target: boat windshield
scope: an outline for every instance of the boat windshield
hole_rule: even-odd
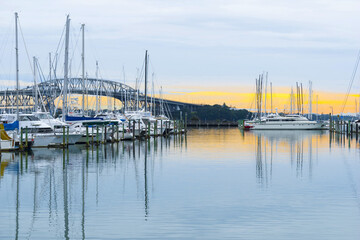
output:
[[[36,116],[40,119],[45,119],[45,120],[49,119],[53,119],[54,118],[50,115],[46,114],[39,114]]]
[[[39,121],[39,118],[36,117],[31,115],[27,115],[23,116],[19,116],[19,120],[22,121]]]

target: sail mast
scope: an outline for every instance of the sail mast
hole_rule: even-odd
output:
[[[63,97],[62,116],[62,120],[65,121],[65,116],[67,113],[67,101],[68,83],[68,60],[69,42],[69,36],[70,20],[69,15],[67,15],[66,28],[65,48],[65,54],[64,73],[64,82]]]
[[[266,72],[266,76],[265,89],[265,107],[264,105],[265,117],[267,114],[267,93],[268,79],[268,72]]]
[[[312,83],[313,82],[309,81],[309,119],[312,120]]]
[[[33,64],[34,70],[33,68],[34,74],[33,72],[34,76],[34,88],[35,102],[34,111],[36,112],[38,109],[38,94],[37,81],[36,76],[37,78],[36,66],[37,62],[36,62],[37,60],[35,56],[33,58]]]
[[[51,79],[52,75],[51,77],[52,66],[51,55],[51,51],[49,54],[49,80],[51,80]]]
[[[147,51],[146,49],[145,56],[145,113],[147,110],[147,82],[148,66],[148,56]]]
[[[272,82],[270,82],[270,86],[271,96],[271,114],[273,111],[273,107],[272,94]]]
[[[303,91],[302,82],[300,86],[301,86],[301,115],[305,114],[304,113],[303,109],[304,111],[303,107],[304,109],[304,105],[303,102],[304,104],[303,97]]]
[[[96,90],[96,107],[95,111],[96,109],[96,114],[98,114],[99,106],[99,95],[98,97],[99,93],[99,89],[100,85]],[[98,61],[96,61],[96,80],[99,85],[98,74]]]
[[[290,114],[292,114],[292,100],[293,90],[291,86],[290,100]]]
[[[15,12],[15,39],[16,47],[15,45],[16,57],[16,97],[17,95],[16,100],[17,118],[18,121],[19,119],[19,90],[20,86],[19,81],[19,70],[18,47],[18,14],[19,13]]]
[[[84,32],[84,30],[85,24],[82,24],[82,113],[84,116],[85,112],[85,61],[84,57],[85,51]]]
[[[154,86],[154,73],[152,73],[152,79],[151,94],[150,109],[151,114],[152,114],[154,109],[153,104],[153,100]]]

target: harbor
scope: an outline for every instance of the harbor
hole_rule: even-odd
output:
[[[181,240],[185,239],[304,240],[360,240],[360,74],[359,31],[355,23],[360,21],[360,2],[355,0],[340,1],[158,1],[132,0],[56,1],[50,2],[16,0],[1,4],[0,24],[0,239],[70,240],[75,239],[128,239]]]

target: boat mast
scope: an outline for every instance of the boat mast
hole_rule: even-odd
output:
[[[51,52],[49,52],[49,80],[51,80],[51,76],[52,66],[51,56]]]
[[[84,30],[85,24],[82,24],[82,56],[81,54],[82,62],[82,114],[85,115],[85,61],[84,57],[85,51],[84,32]]]
[[[99,89],[100,85],[96,90],[96,107],[95,111],[97,115],[98,114],[99,108],[99,95],[98,97],[99,91]],[[99,85],[98,76],[98,61],[96,61],[96,80]]]
[[[301,88],[301,95],[300,93],[301,99],[301,115],[304,115],[304,97],[302,87],[302,83],[300,84]]]
[[[137,89],[137,95],[136,93],[137,102],[136,107],[136,111],[139,111],[139,89]]]
[[[51,56],[51,52],[49,52],[49,81],[51,81],[52,75],[51,77],[52,73],[51,75],[52,69],[52,63]],[[49,111],[51,112],[55,112],[55,104],[51,104],[49,107]]]
[[[272,82],[270,82],[270,86],[271,96],[271,114],[273,111],[273,107],[272,94]]]
[[[139,88],[138,84],[139,74],[139,69],[137,68],[136,87],[135,86],[136,92],[136,111],[140,110],[139,109]]]
[[[160,88],[160,115],[166,115],[164,114],[163,105],[163,101],[162,97],[163,99],[162,92],[162,85]]]
[[[19,70],[18,47],[18,14],[19,13],[15,12],[15,41],[16,47],[15,45],[16,57],[16,101],[17,117],[18,122],[19,120],[19,84]]]
[[[266,72],[266,76],[265,89],[265,107],[264,105],[265,117],[267,114],[267,91],[268,77],[268,72]]]
[[[260,74],[258,79],[256,79],[256,88],[257,102],[258,118],[261,119],[262,109],[262,97],[263,81],[263,76],[264,75]]]
[[[5,109],[4,113],[7,113],[7,101],[5,101],[5,105]],[[5,89],[5,100],[7,99],[7,89]]]
[[[127,91],[125,88],[125,100],[124,113],[127,111]]]
[[[296,84],[296,89],[297,93],[296,95],[297,99],[296,104],[297,102],[297,111],[299,115],[300,113],[300,92],[299,88],[300,89],[297,81]]]
[[[85,89],[86,93],[86,107],[87,113],[88,115],[89,106],[88,102],[89,98],[88,93],[88,89],[87,88]],[[86,71],[86,83],[88,80],[88,74]]]
[[[294,113],[293,112],[293,88],[291,87],[290,102],[290,114]]]
[[[67,15],[66,28],[65,47],[65,55],[64,74],[64,82],[63,97],[62,116],[62,120],[65,121],[65,116],[67,113],[67,101],[68,83],[68,60],[69,42],[69,36],[70,20],[69,15]]]
[[[34,76],[34,92],[35,98],[34,111],[36,112],[38,109],[38,90],[37,81],[36,77],[37,77],[36,67],[37,62],[36,62],[37,60],[35,56],[33,58],[33,64],[34,70],[33,68],[34,74],[33,72]]]
[[[309,81],[309,119],[312,120],[312,81]]]
[[[148,72],[147,74],[148,70],[148,56],[147,51],[146,49],[145,56],[145,113],[147,110],[147,76]]]
[[[124,101],[123,114],[124,112],[124,115],[127,110],[127,92],[125,88],[124,93],[125,96],[124,97]],[[122,67],[123,75],[124,83],[124,87],[126,84],[126,77],[125,72],[124,65]]]
[[[153,100],[154,86],[154,73],[152,73],[152,79],[151,94],[150,109],[151,114],[152,114],[154,109],[153,104]]]

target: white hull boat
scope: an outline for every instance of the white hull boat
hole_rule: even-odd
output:
[[[326,125],[323,123],[309,120],[305,117],[298,115],[293,115],[281,116],[277,114],[272,114],[267,117],[261,118],[261,120],[246,121],[244,124],[244,129],[257,130],[322,130],[326,129]]]

